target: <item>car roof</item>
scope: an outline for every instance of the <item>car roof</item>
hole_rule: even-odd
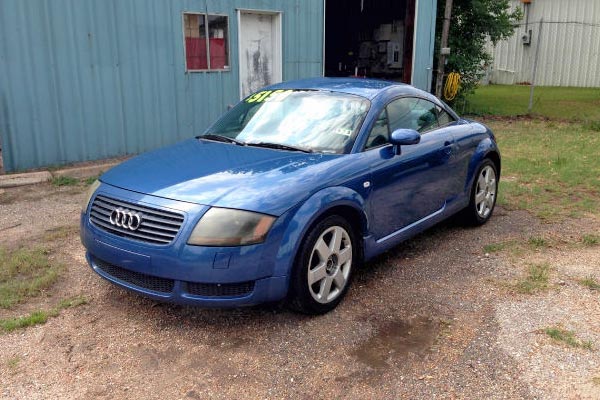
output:
[[[385,90],[393,87],[399,94],[414,95],[424,95],[425,92],[406,84],[397,82],[366,78],[338,78],[321,77],[314,78],[295,80],[283,82],[269,86],[265,89],[269,90],[284,89],[299,89],[322,90],[358,95],[367,98],[371,100]]]

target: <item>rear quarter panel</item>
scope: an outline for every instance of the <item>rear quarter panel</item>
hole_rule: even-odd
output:
[[[484,125],[478,122],[467,120],[463,120],[465,129],[458,133],[455,138],[458,151],[458,160],[461,176],[466,178],[463,183],[463,193],[468,204],[468,198],[473,179],[481,162],[493,152],[500,154],[495,138],[491,130]]]

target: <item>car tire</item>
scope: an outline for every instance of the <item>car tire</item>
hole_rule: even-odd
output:
[[[288,303],[291,308],[302,313],[316,315],[328,312],[335,308],[344,297],[350,284],[353,269],[357,265],[359,250],[356,245],[355,233],[349,223],[339,215],[332,215],[325,218],[312,227],[303,240],[292,271]]]
[[[485,159],[478,169],[473,182],[470,195],[470,202],[467,208],[462,211],[462,219],[465,224],[472,226],[479,226],[484,224],[491,218],[496,202],[498,187],[498,178],[497,169],[494,163],[489,159]]]

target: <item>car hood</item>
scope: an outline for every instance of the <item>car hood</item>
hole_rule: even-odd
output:
[[[126,161],[103,174],[100,180],[110,185],[137,192],[182,201],[205,205],[251,210],[275,215],[279,215],[324,185],[325,171],[342,156],[294,152],[252,147],[194,139],[190,139],[162,149],[146,153]]]

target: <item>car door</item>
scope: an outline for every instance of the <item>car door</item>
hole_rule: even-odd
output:
[[[372,230],[378,240],[443,209],[451,190],[447,180],[454,141],[452,133],[444,127],[440,127],[438,119],[439,107],[430,101],[419,98],[403,97],[392,101],[385,107],[374,124],[366,143],[365,151],[370,159],[371,179],[371,193],[369,197],[369,210]],[[421,133],[421,142],[415,145],[402,146],[400,155],[395,155],[389,140],[390,133],[399,128],[414,129]]]

